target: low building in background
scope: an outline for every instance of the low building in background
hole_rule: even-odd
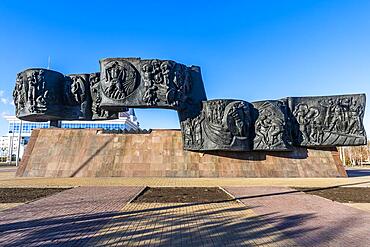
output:
[[[50,122],[34,122],[22,121],[14,116],[3,116],[8,122],[8,133],[4,136],[0,136],[0,162],[8,162],[15,161],[19,151],[19,157],[21,158],[24,152],[25,147],[29,141],[33,129],[44,128],[50,128]],[[101,121],[61,121],[61,128],[83,129],[90,128],[98,128],[108,130],[139,130],[139,123],[137,120],[134,109],[129,109],[129,111],[120,113],[118,119]],[[19,141],[19,137],[21,137],[21,141]]]
[[[15,162],[16,160],[16,156],[18,152],[19,138],[18,136],[6,135],[8,136],[1,136],[0,139],[0,161],[1,163],[13,161]],[[24,150],[24,143],[23,145],[21,141],[19,152],[20,157],[22,157]]]

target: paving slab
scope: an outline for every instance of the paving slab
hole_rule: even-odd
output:
[[[231,193],[248,207],[251,207],[257,215],[263,215],[267,216],[271,219],[269,223],[283,233],[284,235],[293,240],[300,246],[370,246],[370,213],[354,208],[320,197],[303,193],[289,188],[281,187],[256,187],[225,187],[224,189]]]
[[[342,203],[345,205],[359,209],[366,211],[370,213],[370,203]]]
[[[0,212],[0,246],[48,246],[52,245],[63,246],[79,246],[88,241],[90,236],[94,234],[117,214],[120,210],[126,204],[140,192],[142,191],[143,187],[82,187],[70,189],[45,198]]]
[[[4,211],[4,210],[19,206],[25,203],[0,203],[0,211]]]

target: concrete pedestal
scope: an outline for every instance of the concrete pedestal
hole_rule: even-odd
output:
[[[303,148],[297,148],[290,152],[211,152],[207,153],[187,151],[183,150],[182,138],[180,130],[154,130],[149,134],[102,134],[100,129],[39,129],[33,130],[31,138],[17,172],[17,176],[24,177],[143,177],[147,176],[156,177],[190,177],[194,178],[201,177],[346,177],[346,173],[340,162],[336,149],[319,150]]]

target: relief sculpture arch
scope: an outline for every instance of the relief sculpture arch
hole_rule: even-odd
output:
[[[290,151],[294,146],[313,147],[328,147],[366,144],[366,135],[363,124],[366,99],[365,94],[356,94],[332,96],[304,97],[292,97],[276,100],[268,100],[250,103],[244,100],[230,99],[217,99],[207,100],[200,68],[196,66],[188,66],[169,60],[130,58],[108,58],[100,60],[100,72],[84,74],[64,75],[58,72],[41,68],[29,69],[18,73],[13,94],[16,110],[16,116],[22,120],[35,121],[72,120],[106,120],[118,118],[118,112],[125,108],[153,108],[172,109],[177,111],[182,132],[184,149],[198,151],[222,150],[227,151],[264,151]]]

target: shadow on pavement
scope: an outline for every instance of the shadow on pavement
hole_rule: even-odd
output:
[[[231,207],[223,205],[212,207],[211,211],[204,209],[199,209],[194,213],[180,213],[177,207],[159,207],[148,210],[133,210],[125,212],[113,212],[97,214],[69,215],[41,219],[0,224],[0,241],[11,246],[55,246],[59,245],[76,246],[114,246],[119,243],[131,244],[145,247],[149,243],[160,242],[160,246],[225,246],[232,245],[239,246],[246,243],[259,244],[270,244],[287,241],[286,236],[281,234],[279,229],[284,228],[290,235],[304,234],[315,229],[300,229],[297,233],[292,227],[314,217],[310,214],[304,214],[290,215],[285,217],[272,214],[242,216],[237,212],[248,209],[238,203],[236,207]],[[115,230],[96,233],[104,226]],[[5,239],[15,233],[13,238]]]

